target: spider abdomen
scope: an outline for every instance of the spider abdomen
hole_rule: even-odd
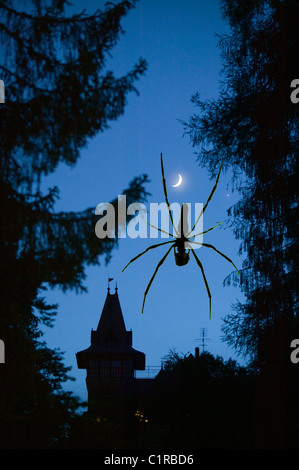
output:
[[[179,251],[174,250],[175,260],[176,265],[178,266],[182,266],[186,265],[189,261],[189,250],[182,250],[184,251],[177,250]]]

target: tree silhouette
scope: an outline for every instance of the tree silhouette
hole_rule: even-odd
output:
[[[287,398],[292,387],[289,379],[294,379],[294,372],[289,359],[291,339],[298,336],[299,327],[296,306],[298,299],[297,275],[298,255],[296,247],[298,240],[296,225],[298,214],[297,188],[298,172],[297,160],[298,152],[298,109],[290,99],[292,81],[298,74],[297,57],[299,44],[298,35],[298,2],[291,0],[268,0],[243,2],[226,0],[221,3],[224,16],[231,29],[231,33],[221,37],[219,42],[223,63],[221,88],[219,98],[208,102],[201,101],[198,94],[193,97],[193,102],[200,108],[201,114],[193,115],[185,125],[193,145],[199,147],[198,157],[201,163],[209,168],[213,174],[222,156],[224,168],[233,170],[233,185],[240,193],[240,201],[228,211],[233,218],[234,234],[241,240],[240,251],[247,256],[242,269],[240,284],[247,302],[235,304],[235,312],[225,318],[224,331],[226,340],[241,352],[250,355],[259,371],[269,378],[263,385],[264,408],[268,410],[270,432],[264,434],[264,439],[273,437],[272,445],[282,445],[286,437],[286,422],[294,410],[286,408]],[[233,273],[226,282],[237,281]]]
[[[179,354],[173,349],[164,358],[164,366],[155,379],[144,381],[140,390],[116,400],[113,408],[107,409],[107,415],[95,416],[90,415],[78,416],[73,420],[68,437],[58,443],[61,448],[117,449],[169,449],[173,450],[192,449],[236,449],[252,448],[253,421],[252,416],[252,390],[254,377],[251,370],[240,366],[232,360],[225,361],[220,357],[205,352],[195,357],[191,354]],[[107,406],[106,399],[103,404]]]
[[[42,291],[48,287],[84,290],[85,266],[99,263],[103,257],[107,263],[118,240],[109,239],[100,241],[94,234],[94,207],[80,212],[55,212],[55,202],[58,197],[58,187],[52,187],[44,194],[41,189],[44,176],[55,171],[59,164],[75,165],[80,155],[80,151],[92,137],[106,129],[111,121],[115,120],[124,113],[128,93],[136,91],[135,82],[145,73],[146,63],[142,58],[124,77],[116,78],[111,71],[105,71],[106,58],[122,33],[121,20],[135,4],[134,0],[107,4],[105,8],[89,15],[85,12],[71,16],[64,14],[68,1],[46,0],[28,3],[22,9],[18,2],[2,0],[0,4],[0,35],[3,48],[0,57],[0,75],[5,84],[6,103],[0,106],[1,133],[0,162],[0,189],[1,193],[0,214],[0,250],[1,254],[0,291],[2,310],[0,321],[0,337],[5,341],[6,362],[0,369],[0,395],[1,447],[47,447],[65,431],[67,422],[72,417],[76,407],[76,399],[62,392],[61,383],[68,378],[68,368],[63,366],[61,353],[49,349],[40,339],[40,323],[52,324],[57,306],[46,304]],[[147,176],[142,175],[133,179],[125,191],[128,203],[145,200]]]
[[[196,357],[191,354],[182,355],[173,350],[164,359],[165,365],[155,380],[149,396],[144,399],[144,411],[148,417],[150,423],[159,424],[162,435],[161,447],[168,448],[204,449],[233,448],[250,448],[252,444],[252,401],[251,394],[253,382],[252,371],[242,367],[232,360],[224,361],[221,357],[205,352]]]

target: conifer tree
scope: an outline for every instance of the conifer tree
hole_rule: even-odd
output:
[[[299,47],[298,26],[299,4],[293,0],[225,0],[221,2],[222,12],[230,28],[230,33],[223,35],[219,42],[223,64],[219,97],[207,102],[201,100],[199,94],[193,95],[193,101],[200,111],[192,116],[184,127],[197,151],[200,164],[207,167],[214,175],[222,156],[223,167],[233,172],[233,187],[239,191],[240,199],[229,211],[235,236],[240,240],[240,252],[246,256],[240,278],[240,285],[246,299],[244,303],[237,302],[232,313],[225,318],[224,329],[224,338],[240,352],[250,357],[259,373],[268,378],[263,384],[264,403],[260,410],[265,421],[264,410],[272,408],[273,413],[268,423],[270,430],[282,428],[291,416],[297,416],[291,396],[292,385],[297,375],[290,360],[290,344],[292,339],[298,337],[299,327],[296,311],[298,300],[298,228],[298,106],[290,98],[292,91],[291,84],[298,75],[298,55]],[[225,282],[238,282],[234,274]]]
[[[142,59],[123,77],[115,77],[112,71],[105,69],[107,56],[122,34],[121,20],[135,5],[135,1],[126,0],[110,4],[90,15],[85,12],[68,16],[66,10],[67,0],[32,0],[21,7],[19,1],[1,0],[0,5],[0,78],[5,82],[5,104],[0,104],[1,140],[0,145],[0,254],[1,258],[0,277],[0,300],[2,308],[0,319],[0,336],[5,342],[5,365],[0,364],[0,396],[1,446],[18,447],[48,447],[57,439],[75,410],[76,400],[62,391],[61,384],[68,376],[68,368],[63,365],[61,352],[50,350],[41,340],[40,323],[53,323],[57,305],[47,305],[42,291],[48,287],[84,290],[85,266],[100,263],[100,259],[108,262],[117,240],[111,239],[99,240],[94,233],[95,222],[94,207],[80,212],[56,212],[55,207],[59,188],[53,187],[46,193],[41,192],[43,177],[55,171],[60,163],[75,165],[82,149],[92,137],[108,128],[109,124],[124,113],[128,94],[136,91],[135,83],[145,72],[147,63]],[[147,176],[141,175],[133,179],[125,191],[128,203],[145,200]]]

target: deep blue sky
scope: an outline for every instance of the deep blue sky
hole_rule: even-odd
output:
[[[141,0],[122,23],[126,33],[113,50],[113,56],[106,65],[118,75],[126,73],[141,56],[148,61],[148,72],[137,84],[140,96],[130,95],[124,116],[112,123],[109,130],[93,139],[83,151],[81,158],[75,168],[62,167],[46,181],[46,186],[59,185],[60,199],[56,210],[82,210],[111,200],[123,191],[134,176],[147,172],[151,181],[147,189],[152,195],[147,203],[164,201],[159,158],[163,151],[166,177],[169,183],[169,198],[171,202],[205,202],[213,185],[206,170],[199,168],[194,151],[178,119],[186,120],[197,110],[191,102],[191,96],[198,91],[204,100],[218,96],[221,63],[215,34],[228,30],[221,17],[218,2],[213,0]],[[200,248],[197,253],[203,263],[212,294],[212,320],[208,316],[208,298],[201,273],[194,260],[184,267],[176,267],[172,253],[159,271],[148,295],[143,316],[141,310],[144,291],[158,262],[167,249],[163,247],[151,251],[134,263],[122,274],[122,269],[131,258],[158,240],[126,238],[120,241],[119,249],[115,250],[110,265],[86,269],[88,294],[62,293],[56,290],[48,293],[49,302],[59,302],[58,315],[53,328],[45,330],[45,339],[49,346],[65,350],[65,364],[72,367],[71,374],[77,381],[66,386],[86,400],[85,371],[77,370],[75,352],[90,346],[90,330],[97,327],[107,292],[107,278],[112,277],[117,280],[119,297],[127,329],[133,329],[133,347],[146,353],[146,364],[151,366],[160,365],[161,359],[171,348],[183,353],[193,352],[202,328],[206,328],[210,339],[207,348],[212,354],[235,358],[234,351],[221,341],[222,317],[230,313],[232,303],[243,296],[238,288],[223,286],[223,280],[234,268],[213,251],[206,248]],[[228,185],[231,175],[222,173],[219,185],[204,217],[204,229],[227,219],[227,209],[236,202],[238,196]],[[241,259],[237,256],[238,244],[230,229],[219,228],[205,236],[205,241],[213,244],[241,266]],[[80,11],[84,7],[89,13],[104,2],[86,0],[76,2]],[[180,172],[185,183],[178,189],[171,188]],[[114,280],[110,286],[114,292]]]

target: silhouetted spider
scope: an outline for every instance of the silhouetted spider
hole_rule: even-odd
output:
[[[156,275],[158,270],[164,262],[172,249],[174,249],[175,260],[176,266],[185,266],[189,261],[191,251],[202,274],[209,299],[209,317],[211,320],[211,301],[212,297],[202,264],[191,245],[194,244],[201,245],[212,249],[232,264],[240,275],[239,271],[231,259],[210,244],[191,241],[191,239],[199,235],[202,235],[214,229],[222,223],[222,221],[215,226],[195,235],[189,236],[193,231],[206,209],[217,187],[220,175],[222,164],[222,159],[214,186],[193,227],[191,231],[188,231],[187,216],[188,205],[182,203],[180,220],[178,225],[178,229],[175,228],[167,194],[166,181],[164,175],[164,169],[162,153],[161,154],[161,167],[163,188],[165,200],[169,213],[172,226],[176,235],[169,234],[163,230],[156,227],[154,228],[171,236],[175,241],[172,240],[152,245],[132,259],[125,267],[122,272],[133,262],[150,250],[166,244],[172,244],[166,253],[159,262],[152,277],[151,278],[144,294],[142,309],[142,313],[143,313],[146,297],[152,283]],[[187,226],[186,235],[184,230]]]

